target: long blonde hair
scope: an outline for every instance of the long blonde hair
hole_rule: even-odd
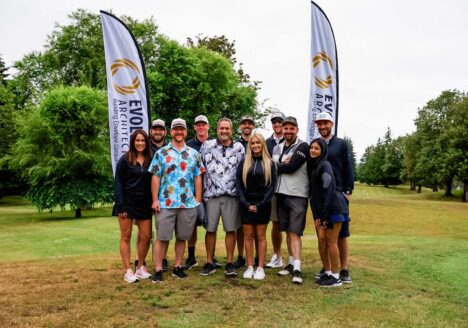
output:
[[[253,157],[251,149],[251,143],[253,138],[257,138],[262,145],[262,164],[264,172],[265,186],[267,186],[272,180],[271,165],[272,161],[267,149],[267,146],[264,138],[262,134],[258,133],[253,133],[250,138],[246,148],[246,154],[243,167],[242,178],[243,183],[246,189],[247,187],[247,176],[251,166],[253,162]]]

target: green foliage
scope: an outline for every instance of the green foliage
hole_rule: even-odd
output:
[[[256,109],[256,89],[250,86],[241,85],[230,61],[223,56],[205,48],[186,48],[171,40],[164,37],[159,37],[159,59],[154,70],[149,72],[148,81],[152,107],[154,117],[162,118],[168,122],[176,117],[181,117],[192,123],[196,115],[203,114],[210,119],[212,134],[218,119],[225,116],[231,118],[235,123],[244,115],[260,116],[264,114]]]
[[[421,177],[424,184],[440,185],[445,184],[446,195],[451,195],[451,188],[453,179],[456,175],[457,171],[457,164],[453,160],[459,150],[455,147],[450,147],[447,137],[443,137],[447,129],[451,129],[451,127],[456,121],[450,122],[449,116],[455,106],[462,102],[463,98],[466,97],[463,93],[457,90],[448,90],[442,92],[440,96],[435,99],[428,101],[426,105],[418,111],[418,116],[415,122],[421,143],[421,148],[417,155],[416,174]]]
[[[388,128],[383,140],[379,139],[376,145],[374,146],[367,147],[358,167],[358,176],[360,181],[369,184],[382,184],[387,187],[391,185],[396,185],[401,183],[400,177],[403,164],[403,160],[402,141],[398,139],[396,140],[392,139],[390,128]]]
[[[104,90],[106,86],[106,76],[103,37],[100,15],[81,9],[79,9],[69,15],[70,23],[66,25],[56,25],[55,29],[48,37],[44,52],[33,52],[27,55],[15,64],[18,71],[14,79],[18,80],[16,94],[26,94],[25,98],[35,104],[39,102],[45,91],[60,85],[78,86],[85,85]],[[127,24],[136,38],[141,50],[147,69],[152,69],[155,65],[158,56],[157,27],[153,19],[148,19],[141,22],[125,16],[121,19]]]
[[[343,139],[347,144],[348,146],[348,148],[352,156],[352,163],[355,180],[357,180],[357,167],[356,154],[354,150],[354,147],[352,139],[350,137],[344,136]]]
[[[27,196],[40,210],[59,206],[63,208],[67,205],[74,209],[101,203],[111,202],[113,198],[112,183],[112,176],[110,168],[109,139],[108,135],[106,97],[104,93],[85,87],[62,87],[50,91],[37,109],[30,112],[26,119],[20,122],[19,133],[20,137],[14,146],[11,166],[20,173],[29,185]]]

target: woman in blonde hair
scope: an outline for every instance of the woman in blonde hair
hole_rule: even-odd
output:
[[[274,191],[276,183],[276,166],[269,155],[264,137],[261,134],[253,133],[247,145],[246,154],[245,159],[238,165],[236,184],[236,191],[239,198],[239,208],[245,236],[245,245],[248,267],[242,276],[247,279],[252,279],[261,280],[265,278],[264,265],[267,245],[266,242],[266,231],[271,212],[271,201]],[[254,237],[258,246],[258,251],[259,263],[255,272],[253,268],[254,258],[253,259]]]

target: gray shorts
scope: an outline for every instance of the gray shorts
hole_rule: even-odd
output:
[[[274,195],[272,198],[271,204],[271,208],[270,221],[275,222],[279,221],[278,220],[277,207],[277,197]]]
[[[160,212],[156,214],[156,221],[157,239],[163,241],[170,241],[173,237],[174,231],[175,229],[176,239],[183,240],[190,240],[196,222],[197,208],[185,208],[169,209],[161,208]]]
[[[232,196],[219,196],[221,197],[212,198],[205,202],[205,208],[207,220],[207,225],[206,230],[209,232],[216,232],[218,227],[220,216],[222,217],[223,227],[225,232],[232,232],[237,230],[241,226],[241,222],[239,214],[239,210],[237,198]]]
[[[291,232],[299,236],[302,236],[305,228],[306,221],[306,217],[308,205],[308,199],[306,198],[290,196],[279,194],[277,197],[278,213],[278,217],[279,227],[280,231]]]

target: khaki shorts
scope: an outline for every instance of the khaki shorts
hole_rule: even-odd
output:
[[[241,226],[241,222],[239,214],[239,210],[237,198],[233,196],[219,196],[221,197],[212,198],[205,202],[205,209],[207,220],[207,225],[206,230],[209,232],[216,232],[218,227],[220,216],[222,217],[223,227],[225,232],[232,232],[237,230]]]
[[[176,239],[183,240],[190,240],[196,222],[197,208],[188,208],[166,209],[162,208],[159,213],[156,213],[156,221],[157,239],[163,241],[168,241],[172,239],[175,230]]]

